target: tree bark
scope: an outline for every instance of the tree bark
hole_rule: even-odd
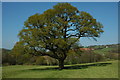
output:
[[[61,71],[64,67],[64,60],[61,60],[60,58],[59,63],[59,68]]]

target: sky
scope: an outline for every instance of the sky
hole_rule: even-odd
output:
[[[3,2],[2,5],[2,48],[11,49],[12,49],[16,42],[19,41],[18,34],[21,29],[22,31],[22,29],[24,25],[24,20],[25,22],[28,18],[28,17],[33,15],[37,13],[41,13],[41,14],[48,9],[52,8],[53,6],[57,4],[57,2]],[[82,46],[96,45],[113,44],[117,44],[118,42],[118,3],[116,2],[68,2],[75,7],[77,7],[79,11],[84,11],[90,13],[95,19],[103,24],[104,28],[103,27],[104,33],[100,35],[102,36],[99,38],[97,38],[97,42],[91,39],[85,38],[81,38],[80,40],[80,44],[84,45]]]

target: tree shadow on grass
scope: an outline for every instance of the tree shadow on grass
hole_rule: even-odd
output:
[[[96,67],[102,66],[106,66],[111,64],[113,63],[95,63],[93,64],[80,65],[76,65],[70,66],[66,66],[63,68],[67,70],[68,69],[83,69],[93,66],[98,66]],[[40,70],[59,70],[59,68],[57,67],[48,67],[46,68],[40,68],[28,69],[31,70],[37,71]]]

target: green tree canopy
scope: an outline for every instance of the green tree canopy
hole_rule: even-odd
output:
[[[38,13],[29,17],[25,22],[24,24],[24,28],[22,29],[18,35],[20,39],[20,40],[17,44],[19,43],[23,45],[24,51],[31,54],[40,56],[44,56],[46,55],[54,58],[58,60],[59,62],[59,67],[61,70],[64,66],[64,61],[67,55],[66,54],[70,49],[72,45],[73,45],[82,37],[92,37],[94,40],[96,36],[98,38],[103,31],[103,29],[102,31],[103,26],[101,23],[96,21],[89,13],[82,11],[80,11],[75,7],[68,3],[58,3],[57,5],[53,6],[53,8],[45,11],[41,14]]]

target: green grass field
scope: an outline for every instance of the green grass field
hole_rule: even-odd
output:
[[[95,53],[104,55],[108,53],[110,53],[111,50],[115,50],[119,51],[117,49],[119,48],[113,47],[110,48],[106,48],[95,50],[94,51]]]
[[[59,66],[44,66],[28,65],[22,65],[24,66],[20,65],[10,66],[5,66],[2,68],[3,72],[2,77],[5,78],[118,78],[118,61],[116,60],[114,61],[101,62],[91,63],[81,64],[69,65],[65,65],[65,68],[67,68],[62,70],[54,69]]]

